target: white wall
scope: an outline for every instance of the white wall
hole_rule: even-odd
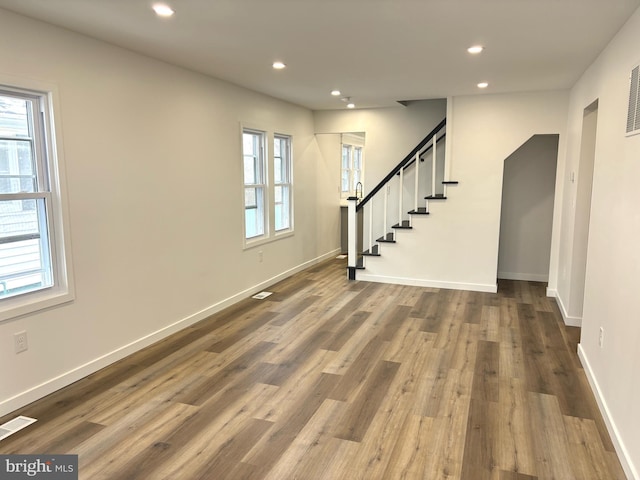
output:
[[[446,116],[446,99],[411,102],[408,106],[373,109],[329,111],[314,111],[315,131],[320,133],[364,132],[366,136],[365,155],[365,194],[381,180]]]
[[[535,135],[505,160],[502,196],[498,266],[498,278],[548,282],[549,269],[558,150],[558,135]]]
[[[92,39],[0,10],[0,83],[40,82],[55,85],[60,107],[56,121],[66,169],[68,210],[77,299],[71,304],[0,323],[0,415],[75,380],[272,282],[285,273],[339,250],[339,213],[335,182],[327,175],[334,167],[325,163],[315,140],[312,112],[205,76],[199,75]],[[261,246],[265,260],[259,264],[257,249],[242,250],[243,224],[240,122],[293,136],[295,195],[295,235]],[[23,330],[28,332],[29,351],[17,355],[13,353],[13,333]]]
[[[482,95],[467,97],[456,97],[452,99],[453,125],[454,136],[451,140],[451,179],[460,181],[460,185],[449,195],[455,205],[452,222],[463,222],[468,226],[453,235],[468,249],[463,261],[469,262],[466,266],[462,263],[456,267],[462,274],[465,268],[474,273],[474,283],[495,285],[498,255],[503,165],[504,160],[534,134],[560,134],[560,158],[564,150],[563,138],[565,133],[568,92],[556,91],[554,92],[524,93],[497,95]],[[552,252],[550,264],[550,277],[554,276],[554,246],[559,240],[552,238]],[[559,216],[558,209],[554,208],[554,227]],[[562,190],[556,188],[556,204]]]
[[[640,203],[640,135],[625,137],[630,70],[640,59],[640,11],[636,11],[625,26],[571,90],[569,110],[566,172],[578,171],[584,109],[598,99],[598,122],[588,245],[580,353],[588,375],[613,431],[629,478],[640,478],[640,343],[640,215],[638,207]],[[576,186],[567,175],[564,180],[566,191],[563,208],[561,258],[558,283],[558,296],[566,302],[571,294],[570,280]],[[603,348],[598,346],[599,328],[604,329]]]

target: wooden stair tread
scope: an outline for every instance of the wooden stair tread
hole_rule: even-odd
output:
[[[377,245],[375,245],[368,250],[367,250],[362,253],[363,256],[380,256],[379,250],[379,246]]]
[[[393,233],[389,233],[385,236],[381,237],[376,240],[376,242],[383,243],[396,243]]]
[[[412,229],[412,228],[407,220],[403,220],[401,224],[396,224],[392,226],[392,228],[397,229]]]
[[[416,211],[415,209],[408,212],[408,214],[415,215],[413,214],[420,215],[427,215],[431,212],[427,211],[426,207],[419,207]]]

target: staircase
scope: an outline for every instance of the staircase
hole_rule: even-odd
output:
[[[354,280],[358,278],[358,271],[366,270],[368,262],[385,262],[383,249],[390,248],[394,250],[403,248],[402,235],[410,235],[416,223],[420,223],[421,228],[428,228],[422,221],[416,222],[418,218],[427,218],[430,213],[430,202],[442,202],[447,200],[447,188],[458,184],[458,182],[448,180],[448,171],[445,164],[444,145],[442,141],[446,136],[446,119],[443,119],[424,139],[363,198],[357,197],[349,197],[348,226],[348,278]],[[364,215],[363,239],[357,239],[357,215]],[[362,253],[355,250],[360,240],[363,247]],[[416,248],[414,242],[404,242],[406,247]],[[401,252],[410,258],[411,251]]]

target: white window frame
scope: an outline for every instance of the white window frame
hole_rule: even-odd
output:
[[[290,135],[278,134],[274,134],[273,162],[274,182],[273,180],[274,190],[273,196],[274,202],[274,234],[280,236],[293,231],[293,185],[292,138]],[[280,147],[281,155],[279,158],[282,160],[282,152],[284,151],[285,157],[281,168],[283,172],[282,179],[279,181],[275,179],[276,163],[275,151],[276,153],[275,143],[278,141],[282,142]],[[275,209],[278,204],[284,204],[288,205],[287,211],[288,225],[282,228],[278,228],[278,220]],[[277,197],[275,189],[280,187],[286,191],[286,198],[281,202],[277,202]]]
[[[254,243],[269,237],[269,216],[268,187],[267,150],[267,133],[258,129],[248,128],[242,128],[242,151],[243,183],[243,213],[244,236],[245,246]],[[244,149],[244,135],[251,135],[258,140],[258,151],[254,152],[255,156],[254,170],[255,181],[247,183],[247,179],[245,175],[245,163],[247,155]],[[248,237],[247,213],[246,194],[248,189],[255,189],[256,205],[250,209],[255,208],[258,217],[257,225],[262,228],[261,232]]]
[[[40,237],[41,242],[45,242],[49,250],[51,285],[35,290],[0,299],[0,322],[25,315],[68,302],[74,299],[71,252],[66,246],[69,245],[64,170],[60,131],[54,128],[54,119],[59,111],[56,86],[26,79],[7,78],[0,76],[0,92],[5,95],[31,99],[36,106],[35,111],[39,118],[34,118],[34,141],[36,145],[37,188],[34,193],[10,193],[0,194],[0,201],[36,199],[42,212]],[[47,226],[43,226],[45,217]]]
[[[267,128],[262,125],[240,122],[240,140],[242,189],[243,232],[243,249],[248,249],[294,235],[294,164],[293,158],[294,140],[292,135],[284,133],[275,133],[283,130],[276,130],[272,128]],[[244,133],[249,133],[262,135],[263,144],[262,155],[264,177],[260,186],[264,186],[263,192],[264,198],[264,229],[263,234],[247,238],[246,212],[245,205],[245,189],[251,184],[245,184],[244,159]],[[289,196],[289,227],[276,230],[276,214],[275,191],[276,186],[288,186]],[[275,183],[275,160],[274,156],[276,139],[286,139],[288,143],[288,178],[284,181]]]

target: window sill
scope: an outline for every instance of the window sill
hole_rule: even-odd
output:
[[[294,230],[287,230],[268,237],[261,237],[254,240],[245,240],[243,250],[247,250],[263,245],[277,241],[286,238],[290,237],[294,235]]]
[[[65,290],[57,290],[49,288],[34,292],[28,293],[15,297],[6,299],[0,301],[0,322],[2,322],[50,308],[70,302],[74,300],[74,296],[72,292]]]

